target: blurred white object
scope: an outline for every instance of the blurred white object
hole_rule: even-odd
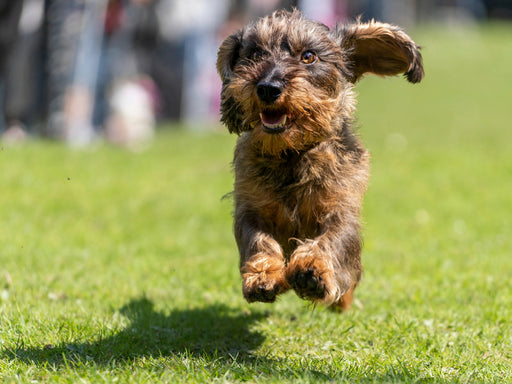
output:
[[[44,17],[44,1],[36,0],[24,0],[22,11],[18,25],[19,31],[22,35],[33,33],[39,29],[43,23]]]
[[[27,134],[24,127],[21,123],[17,122],[9,126],[7,130],[3,132],[0,138],[3,143],[10,145],[21,143],[27,139]]]
[[[154,135],[155,120],[154,109],[154,101],[148,86],[150,80],[146,78],[130,80],[123,81],[115,85],[110,96],[109,103],[111,111],[106,123],[106,137],[110,142],[135,150],[141,149],[153,139]]]

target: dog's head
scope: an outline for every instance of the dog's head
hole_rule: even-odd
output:
[[[221,101],[222,120],[232,133],[252,132],[252,142],[260,146],[263,153],[276,154],[289,149],[300,151],[328,138],[345,121],[350,120],[354,110],[353,84],[366,73],[382,75],[393,75],[404,73],[409,82],[417,83],[423,78],[423,69],[419,47],[400,29],[392,25],[375,22],[347,25],[331,30],[323,24],[307,19],[298,11],[290,12],[278,11],[253,23],[225,39],[218,52],[217,69],[223,82]]]

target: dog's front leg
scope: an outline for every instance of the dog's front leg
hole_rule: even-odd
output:
[[[361,242],[359,234],[359,223],[354,217],[351,221],[346,218],[335,217],[326,223],[322,232],[318,237],[301,242],[291,256],[287,267],[286,276],[288,282],[300,297],[321,302],[338,310],[344,310],[349,308],[351,304],[353,291],[360,279],[362,268],[360,259],[361,249]]]
[[[240,267],[243,283],[243,294],[248,302],[275,302],[276,296],[288,290],[289,286],[285,277],[285,263],[282,249],[278,242],[269,234],[263,231],[258,223],[258,219],[247,215],[239,215],[235,220],[235,235],[240,254]]]

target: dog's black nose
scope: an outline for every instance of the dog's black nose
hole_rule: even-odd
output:
[[[274,102],[278,99],[282,92],[282,85],[279,83],[274,81],[270,82],[266,81],[260,81],[257,85],[257,94],[260,100],[265,103],[270,104]]]

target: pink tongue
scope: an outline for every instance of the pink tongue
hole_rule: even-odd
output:
[[[280,112],[276,111],[277,112],[268,112],[262,113],[260,114],[262,122],[266,125],[277,125],[282,124],[284,120],[286,117],[286,115]]]

